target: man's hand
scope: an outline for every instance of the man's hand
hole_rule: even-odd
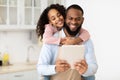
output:
[[[79,62],[76,62],[74,66],[75,66],[75,68],[79,73],[80,74],[82,75],[83,74],[87,71],[88,67],[88,65],[85,60],[83,60]]]
[[[55,68],[56,72],[63,72],[69,69],[70,67],[70,65],[64,60],[57,60],[55,65],[57,66]]]

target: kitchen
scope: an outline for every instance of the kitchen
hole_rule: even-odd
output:
[[[47,0],[9,0],[0,0],[0,57],[2,57],[3,64],[0,67],[0,80],[39,80],[39,78],[36,70],[36,66],[42,42],[38,42],[38,39],[35,31],[36,27],[36,24],[42,10],[43,9],[48,5],[49,5]],[[44,2],[44,5],[40,5],[43,4]],[[51,3],[53,3],[52,1]]]
[[[95,48],[95,53],[98,64],[99,65],[98,70],[96,74],[96,80],[120,80],[120,71],[119,69],[120,65],[118,62],[120,59],[119,57],[120,55],[119,47],[120,43],[119,44],[120,38],[116,35],[120,34],[119,28],[120,24],[119,25],[120,17],[120,13],[119,9],[120,5],[119,6],[120,1],[118,0],[91,0],[93,1],[87,0],[0,0],[0,51],[1,55],[0,56],[7,52],[9,55],[9,66],[0,66],[0,80],[38,80],[43,78],[41,76],[39,79],[39,77],[36,70],[36,65],[41,46],[42,46],[42,42],[39,42],[35,32],[36,26],[36,24],[42,10],[52,3],[60,3],[64,5],[67,7],[72,4],[78,4],[82,6],[85,12],[84,18],[85,17],[84,25],[91,35]]]

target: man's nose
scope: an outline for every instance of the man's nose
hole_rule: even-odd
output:
[[[71,21],[72,24],[76,24],[78,22],[74,19],[72,20]]]

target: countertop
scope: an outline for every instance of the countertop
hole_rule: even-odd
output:
[[[36,70],[36,63],[20,63],[18,64],[13,64],[6,66],[0,66],[0,74],[10,73],[15,72],[25,71],[30,70]]]

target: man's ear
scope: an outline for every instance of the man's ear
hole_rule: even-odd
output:
[[[84,17],[82,17],[82,24],[84,21]]]

